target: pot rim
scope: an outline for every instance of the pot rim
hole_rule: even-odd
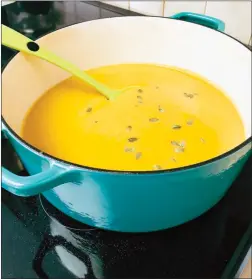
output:
[[[148,171],[136,171],[118,170],[114,170],[98,168],[81,165],[74,163],[69,162],[65,160],[55,157],[49,154],[44,152],[37,148],[33,146],[21,138],[8,124],[5,120],[1,114],[2,122],[8,129],[23,145],[36,152],[39,156],[43,155],[50,160],[52,159],[60,162],[61,163],[82,169],[93,171],[110,173],[131,174],[146,174],[167,173],[172,173],[180,171],[189,170],[207,165],[213,163],[217,161],[225,158],[233,154],[244,147],[250,142],[252,142],[252,136],[251,136],[240,144],[236,146],[232,149],[220,155],[204,161],[194,164],[176,168],[159,170],[153,171],[154,170]],[[194,24],[200,26],[200,27],[209,29],[215,32],[221,33],[223,35],[227,36],[236,41],[240,44],[246,49],[252,52],[250,48],[237,39],[230,35],[214,29],[192,22],[182,21],[186,24]],[[144,17],[155,18],[161,18],[165,20],[180,20],[176,19],[159,16],[147,16],[144,15],[140,16],[127,16],[122,18],[128,17],[132,18],[140,18]],[[80,22],[78,23],[71,24],[40,36],[35,40],[37,40],[47,35],[58,31],[59,30],[72,26],[85,23],[85,22]],[[5,69],[11,61],[19,52],[13,54],[4,66],[1,71],[3,73]],[[98,19],[87,21],[87,22],[101,20],[108,20],[108,17],[103,19]],[[119,17],[109,18],[109,19],[115,20]]]

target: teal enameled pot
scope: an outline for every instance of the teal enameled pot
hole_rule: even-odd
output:
[[[41,194],[54,206],[72,218],[92,226],[110,230],[126,232],[148,232],[173,227],[193,219],[202,214],[215,205],[225,194],[241,170],[251,152],[251,51],[236,40],[222,33],[224,26],[223,22],[205,16],[186,13],[181,13],[172,19],[152,17],[130,17],[103,19],[72,25],[49,34],[39,39],[38,43],[58,53],[84,69],[94,68],[104,65],[124,63],[151,63],[175,66],[189,70],[203,76],[224,90],[235,105],[241,116],[246,134],[246,140],[233,149],[222,155],[205,162],[181,168],[151,172],[120,172],[75,165],[43,153],[22,140],[20,136],[20,129],[25,114],[31,105],[49,88],[68,77],[66,72],[46,62],[19,52],[6,66],[2,75],[2,132],[10,141],[30,175],[26,177],[20,177],[2,167],[2,187],[15,195],[26,196]],[[213,102],[211,106],[216,106],[216,114],[220,108]]]

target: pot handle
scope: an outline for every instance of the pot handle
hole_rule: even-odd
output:
[[[225,28],[225,24],[222,20],[212,17],[201,14],[194,13],[188,12],[181,12],[171,16],[172,19],[176,19],[180,20],[194,23],[205,26],[218,31],[224,32]]]
[[[49,164],[49,168],[37,174],[29,176],[20,176],[13,173],[1,166],[2,174],[2,182],[1,184],[3,188],[12,193],[19,196],[32,196],[48,190],[60,185],[64,183],[70,182],[70,179],[72,171],[67,169],[62,168],[54,164]],[[8,138],[8,131],[2,122],[2,131],[4,136]]]
[[[28,176],[20,176],[13,173],[2,167],[2,187],[8,191],[16,195],[26,197],[35,195],[53,188],[67,182],[69,182],[67,178],[68,174],[65,170],[59,169],[57,166],[53,165],[46,170],[34,175]]]

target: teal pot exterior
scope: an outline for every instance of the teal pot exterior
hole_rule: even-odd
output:
[[[9,128],[4,127],[4,131],[20,158],[22,162],[31,176],[23,177],[17,176],[2,167],[2,187],[16,195],[27,196],[42,193],[48,201],[65,214],[83,223],[103,229],[125,232],[149,232],[168,228],[182,224],[199,216],[215,205],[225,194],[239,173],[251,153],[251,141],[249,140],[230,152],[208,162],[189,167],[165,171],[131,173],[106,171],[84,168],[66,163],[44,154],[32,148],[11,132]]]
[[[78,221],[103,229],[125,232],[146,232],[164,229],[179,225],[198,217],[216,204],[226,193],[241,170],[251,153],[251,137],[231,151],[209,161],[188,167],[169,170],[150,172],[122,172],[99,170],[71,164],[45,154],[27,144],[13,132],[5,121],[2,126],[3,132],[8,138],[30,175],[26,177],[17,176],[2,167],[2,187],[15,195],[29,196],[41,193],[53,205],[62,212]],[[183,20],[207,26],[220,32],[224,30],[225,24],[221,21],[211,17],[190,13],[181,13],[171,17],[177,20]]]

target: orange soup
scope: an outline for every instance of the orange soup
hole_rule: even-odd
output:
[[[138,86],[123,93],[114,101],[109,101],[93,89],[76,78],[72,77],[58,84],[45,93],[29,110],[23,122],[22,135],[23,139],[40,150],[53,156],[73,163],[90,167],[113,170],[140,171],[168,169],[180,167],[198,163],[215,157],[233,148],[245,139],[245,134],[243,125],[239,115],[231,101],[216,87],[200,77],[183,70],[155,65],[147,64],[123,64],[121,65],[113,65],[90,70],[88,73],[111,88],[121,88],[133,85]]]

